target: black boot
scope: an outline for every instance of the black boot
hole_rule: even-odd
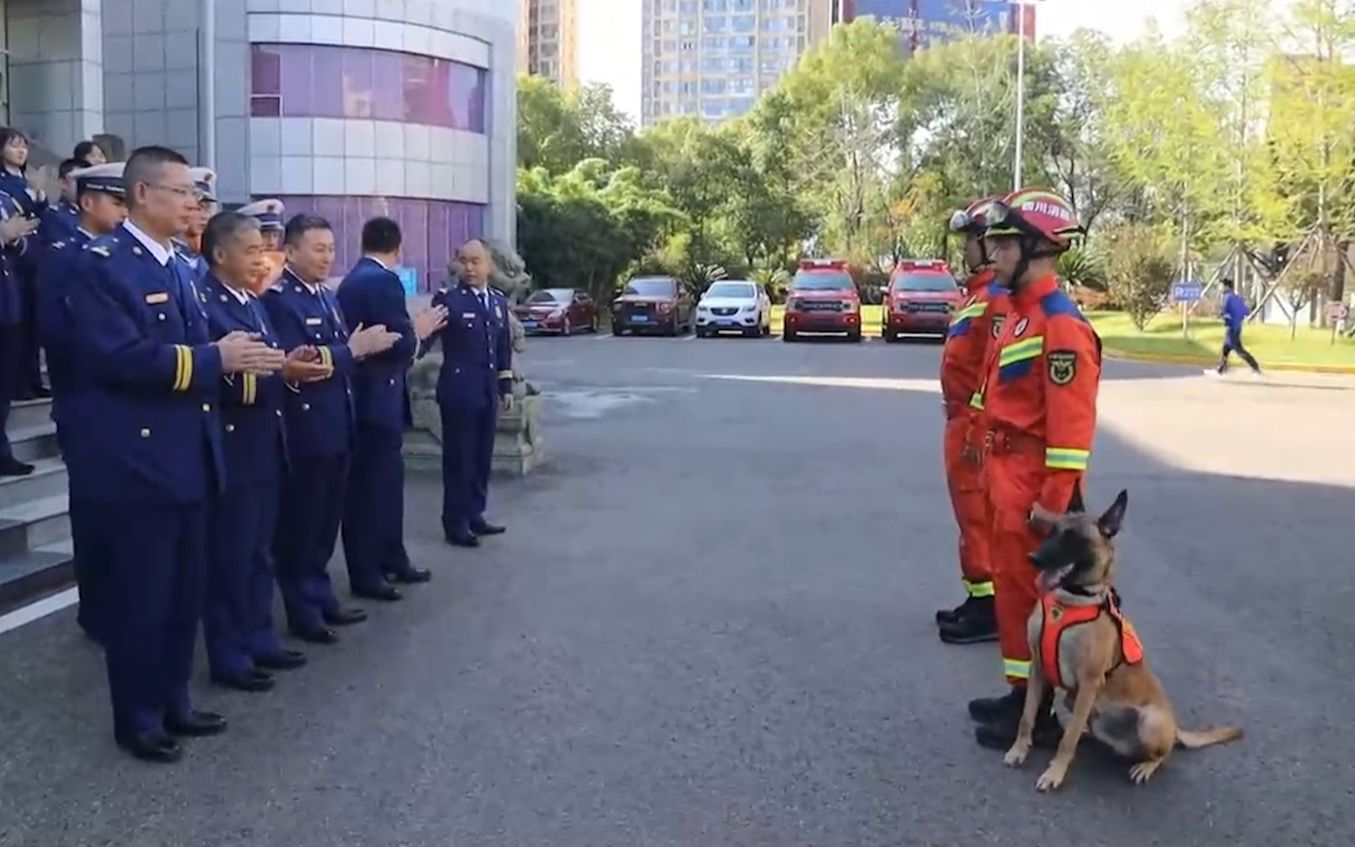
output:
[[[952,625],[960,620],[973,603],[975,598],[969,597],[961,604],[951,609],[941,609],[936,611],[935,618],[938,626]]]
[[[940,638],[944,643],[955,644],[971,644],[998,640],[998,633],[994,597],[971,598],[966,604],[968,608],[958,620],[949,624],[942,624],[939,631]]]
[[[982,747],[1006,752],[1015,742],[1024,705],[1025,688],[1020,688],[1016,700],[1022,708],[1014,713],[1008,711],[994,714],[994,718],[980,723],[975,732],[975,739]],[[1032,733],[1032,746],[1042,748],[1055,748],[1062,737],[1062,729],[1052,710],[1053,693],[1047,691],[1040,706]]]
[[[972,719],[980,723],[988,723],[1010,718],[1018,721],[1024,705],[1025,686],[1012,686],[1007,693],[999,697],[973,699],[968,704],[968,711]]]

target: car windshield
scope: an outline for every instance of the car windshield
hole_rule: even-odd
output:
[[[739,298],[750,299],[756,296],[755,287],[752,283],[732,282],[717,282],[707,290],[706,295],[713,298]]]
[[[540,290],[535,292],[527,299],[526,303],[531,304],[552,304],[566,300],[568,298],[563,293],[557,290]]]
[[[808,291],[852,291],[855,287],[852,278],[845,272],[816,272],[812,273],[800,272],[794,278],[792,286],[793,290]]]
[[[672,297],[675,292],[675,284],[672,279],[664,278],[641,278],[632,280],[625,286],[624,293],[626,295],[657,297]]]
[[[896,291],[907,292],[951,292],[957,289],[956,281],[948,274],[940,273],[905,273],[895,278],[893,286]]]

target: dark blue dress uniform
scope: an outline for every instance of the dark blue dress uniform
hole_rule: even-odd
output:
[[[88,528],[82,539],[94,559],[109,570],[100,607],[116,735],[121,742],[163,733],[166,719],[187,720],[192,713],[188,692],[206,565],[207,503],[219,490],[223,476],[221,425],[217,405],[222,372],[220,350],[211,343],[206,316],[193,285],[171,252],[134,230],[130,221],[111,235],[97,239],[84,251],[76,273],[82,286],[79,296],[69,298],[77,370],[90,379],[70,413],[88,416],[93,425],[79,429],[83,446],[73,457],[78,467],[71,475],[72,495],[94,505],[82,517]]]
[[[11,404],[20,394],[25,328],[24,288],[22,278],[26,253],[33,239],[28,237],[0,246],[0,461],[12,458],[12,449],[5,429]],[[22,204],[8,193],[0,191],[0,221],[24,215]]]
[[[406,375],[418,349],[418,341],[406,306],[404,288],[398,277],[377,260],[366,256],[357,263],[338,288],[337,295],[345,318],[355,326],[385,326],[388,331],[400,334],[400,340],[390,349],[355,363],[352,380],[356,427],[354,449],[343,522],[343,542],[351,587],[369,590],[410,571],[411,565],[403,543],[403,498],[404,488],[403,433],[410,420]]]
[[[38,230],[24,240],[20,249],[8,250],[12,264],[10,269],[17,280],[20,293],[17,347],[12,358],[8,356],[3,361],[15,363],[5,367],[15,372],[8,377],[14,380],[14,396],[18,398],[32,397],[41,384],[40,347],[36,334],[35,289],[39,246],[47,237],[40,225]],[[8,194],[21,215],[42,222],[44,212],[48,207],[45,195],[30,186],[25,175],[0,167],[0,193]]]
[[[78,275],[83,253],[94,237],[78,226],[71,236],[47,244],[38,265],[37,294],[38,339],[46,352],[48,375],[53,393],[51,415],[56,427],[57,444],[67,462],[69,475],[79,475],[85,468],[77,453],[87,443],[78,434],[81,422],[88,423],[78,412],[81,382],[76,365],[76,343],[69,303],[71,297],[80,295],[84,284]],[[71,492],[69,510],[74,550],[73,563],[80,600],[77,619],[83,630],[96,639],[100,637],[96,608],[100,580],[106,572],[82,554],[85,504]]]
[[[436,388],[442,426],[443,503],[442,516],[443,530],[449,537],[471,535],[471,526],[482,521],[485,511],[499,399],[512,391],[511,340],[506,298],[493,288],[481,293],[462,282],[440,291],[433,297],[433,306],[443,305],[449,312],[446,325],[437,336],[445,356]]]
[[[220,390],[226,482],[225,494],[214,504],[209,523],[209,555],[206,600],[204,607],[204,636],[212,677],[227,681],[246,677],[256,665],[285,652],[274,629],[272,616],[274,573],[271,546],[277,522],[280,488],[286,461],[283,407],[286,390],[281,374],[263,375],[223,375]],[[200,285],[212,337],[218,340],[237,330],[253,334],[272,347],[282,346],[263,308],[252,293],[233,290],[208,271]]]
[[[175,239],[174,243],[176,258],[183,263],[194,283],[200,283],[209,271],[206,259],[196,252],[190,245],[183,241]]]
[[[40,231],[44,245],[48,245],[60,240],[69,240],[74,237],[79,227],[79,211],[77,207],[70,203],[63,197],[57,205],[49,206],[42,211]]]
[[[322,629],[324,618],[336,614],[340,608],[327,572],[328,561],[332,557],[342,518],[353,437],[353,407],[349,378],[353,365],[346,326],[333,293],[320,286],[308,286],[289,267],[261,299],[285,351],[305,346],[317,347],[324,362],[333,368],[333,376],[324,380],[288,386],[283,409],[290,464],[282,484],[282,497],[272,550],[291,630],[300,634]]]

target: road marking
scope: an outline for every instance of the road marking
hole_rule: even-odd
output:
[[[78,602],[78,589],[71,588],[6,614],[0,617],[0,634],[7,632],[66,608]]]

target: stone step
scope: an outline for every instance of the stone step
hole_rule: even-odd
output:
[[[67,494],[63,493],[27,501],[0,510],[0,557],[18,556],[50,544],[70,538],[69,506]]]
[[[31,463],[35,466],[34,473],[24,477],[0,477],[0,510],[22,505],[32,501],[58,495],[65,495],[68,491],[68,477],[66,467],[61,459],[56,457],[40,459]]]
[[[24,554],[0,558],[0,613],[6,612],[70,585],[74,579],[70,542],[60,542],[44,546]]]
[[[9,426],[8,433],[14,455],[19,461],[30,462],[41,459],[58,457],[60,453],[56,439],[56,425],[49,420],[34,426],[22,427]]]
[[[8,430],[12,433],[18,430],[23,430],[51,423],[51,399],[47,398],[16,402],[12,404],[8,424]]]

